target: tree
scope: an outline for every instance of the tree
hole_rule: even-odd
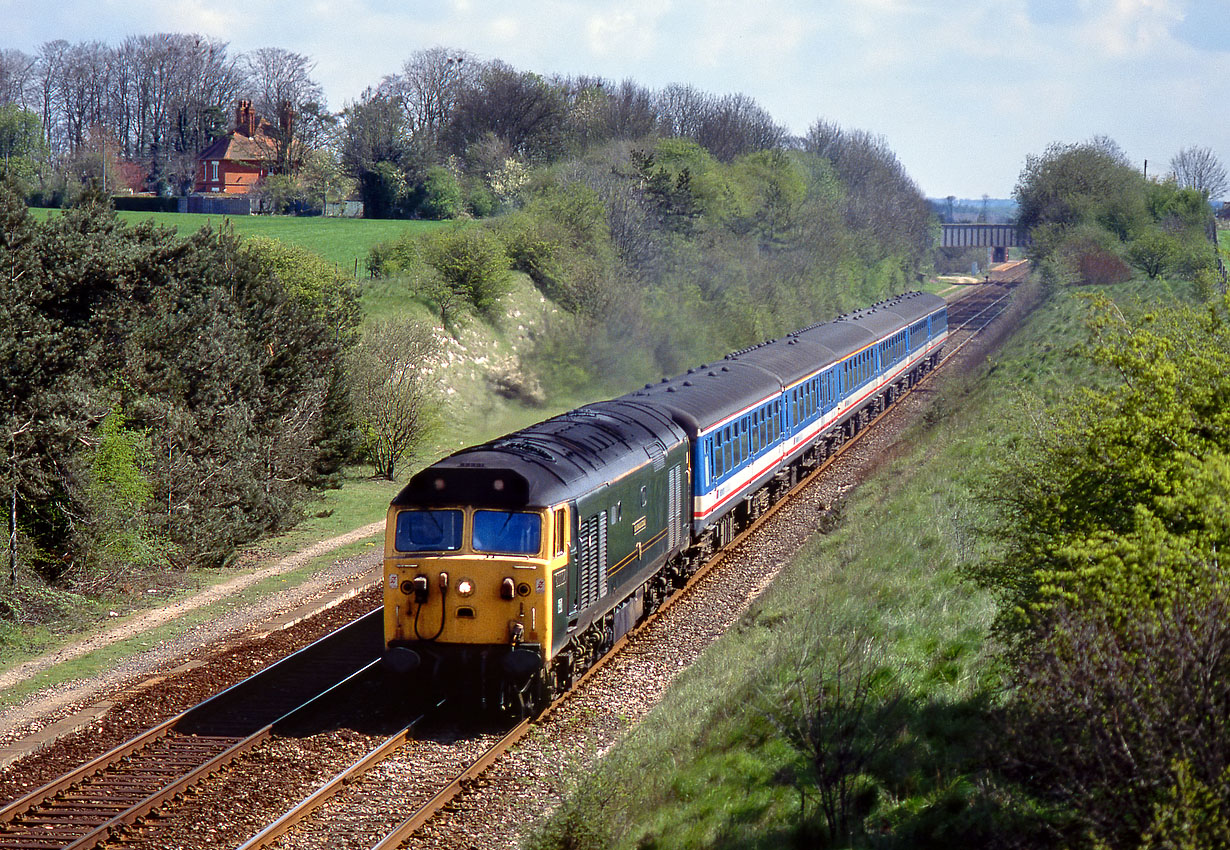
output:
[[[531,162],[548,162],[562,152],[567,109],[563,93],[539,75],[517,70],[503,63],[494,62],[483,69],[475,85],[465,89],[456,105],[446,136],[452,152],[465,159],[471,146],[480,142],[490,133],[505,146],[507,154]]]
[[[253,94],[254,109],[273,125],[268,133],[275,141],[274,171],[280,174],[294,174],[305,150],[310,148],[326,119],[323,88],[310,76],[315,66],[306,56],[280,48],[260,48],[245,56],[249,79],[247,84]]]
[[[425,236],[422,245],[422,259],[448,287],[461,296],[481,315],[491,318],[495,316],[500,299],[511,289],[508,277],[510,261],[499,238],[484,227],[463,227],[433,231]]]
[[[1225,168],[1211,149],[1206,147],[1191,146],[1181,150],[1170,160],[1170,168],[1180,186],[1194,189],[1202,193],[1207,200],[1217,200],[1224,196],[1230,185]]]
[[[427,171],[422,188],[423,196],[418,208],[420,214],[425,218],[437,220],[455,218],[462,210],[462,194],[460,185],[452,171],[442,166],[431,166]]]
[[[1128,258],[1132,264],[1144,272],[1151,278],[1158,278],[1167,270],[1179,254],[1180,244],[1176,237],[1156,229],[1149,229],[1132,241],[1128,247]]]
[[[475,84],[481,65],[473,55],[465,51],[441,47],[435,47],[417,51],[403,64],[401,74],[390,81],[389,90],[399,99],[407,121],[407,132],[419,139],[429,150],[437,149],[443,132],[453,118],[454,111],[465,92]]]
[[[1000,512],[1001,553],[979,575],[1001,597],[998,629],[1009,645],[1006,661],[1013,682],[1004,739],[1013,775],[1045,800],[1075,814],[1075,829],[1100,846],[1137,847],[1146,831],[1178,834],[1203,826],[1175,821],[1204,809],[1206,801],[1175,798],[1189,779],[1226,804],[1224,778],[1230,765],[1226,720],[1230,715],[1230,590],[1220,560],[1230,537],[1230,420],[1224,400],[1230,389],[1230,304],[1224,299],[1202,308],[1170,308],[1127,318],[1104,297],[1095,298],[1086,353],[1103,378],[1039,421],[1040,428],[989,482],[988,493]]]
[[[833,123],[818,120],[810,129],[803,142],[804,150],[828,160],[846,189],[841,201],[846,227],[862,237],[865,253],[886,250],[900,254],[916,263],[926,255],[932,242],[931,227],[933,217],[920,189],[908,175],[884,138],[859,130],[846,130]]]
[[[776,688],[775,700],[761,711],[793,749],[805,760],[808,778],[815,789],[830,845],[847,847],[860,827],[862,813],[858,807],[858,784],[873,762],[889,749],[905,723],[906,691],[885,668],[883,654],[873,640],[856,632],[807,637],[808,644],[800,655],[791,677]]]
[[[368,90],[358,102],[347,107],[343,114],[343,128],[341,132],[341,170],[355,181],[364,202],[364,216],[370,218],[389,218],[404,214],[402,207],[408,187],[407,172],[416,171],[419,159],[412,140],[406,131],[401,107],[394,96],[384,90]]]
[[[402,320],[382,320],[367,327],[348,357],[348,372],[351,378],[351,405],[363,434],[363,450],[377,476],[392,481],[404,460],[429,436],[437,400],[432,375],[441,348],[430,325]]]
[[[87,521],[76,525],[87,589],[90,584],[107,585],[117,577],[159,565],[164,555],[158,541],[149,533],[147,508],[153,496],[153,487],[145,473],[151,459],[148,431],[128,427],[123,411],[117,405],[105,417],[95,431],[83,472],[80,498]]]
[[[24,180],[32,178],[38,166],[47,160],[46,146],[42,138],[38,116],[11,103],[0,104],[0,179],[11,177]]]
[[[1087,142],[1072,144],[1052,143],[1042,155],[1030,155],[1013,191],[1018,205],[1018,224],[1029,230],[1044,224],[1061,229],[1083,223],[1096,223],[1111,232],[1121,241],[1127,241],[1147,220],[1143,178],[1113,141],[1097,137]]]
[[[1217,492],[1223,460],[1230,452],[1230,429],[1223,399],[1230,396],[1230,306],[1224,301],[1205,309],[1175,308],[1130,321],[1104,297],[1094,298],[1087,355],[1092,365],[1120,380],[1106,388],[1081,390],[1065,407],[1046,418],[1040,434],[1027,449],[1007,461],[989,489],[1002,519],[997,532],[1005,544],[1002,555],[982,568],[982,578],[1003,595],[1000,631],[1027,641],[1035,625],[1045,626],[1047,611],[1061,600],[1073,604],[1109,600],[1118,611],[1184,596],[1206,578],[1202,563],[1213,563],[1230,540],[1230,530],[1216,516],[1224,499],[1205,498],[1203,508],[1194,494]]]

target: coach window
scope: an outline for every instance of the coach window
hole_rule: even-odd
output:
[[[727,471],[733,469],[734,465],[733,445],[731,435],[731,430],[728,425],[723,431],[723,450],[724,466]]]

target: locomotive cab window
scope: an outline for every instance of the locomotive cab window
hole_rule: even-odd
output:
[[[459,510],[404,510],[397,513],[394,545],[398,552],[432,552],[455,551],[462,547],[463,513]]]
[[[536,513],[476,510],[473,517],[472,542],[475,552],[505,554],[528,555],[538,554],[541,550],[542,516]]]
[[[554,519],[553,546],[554,554],[558,556],[564,554],[567,548],[567,544],[566,533],[567,525],[566,521],[567,513],[564,508],[559,508],[554,511],[553,515]]]

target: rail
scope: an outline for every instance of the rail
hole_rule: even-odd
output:
[[[697,570],[685,586],[669,596],[653,614],[614,644],[611,649],[579,678],[573,689],[562,695],[539,717],[525,720],[494,744],[452,781],[373,846],[371,850],[395,850],[445,808],[475,779],[488,769],[502,755],[526,735],[533,725],[556,710],[630,641],[634,639],[675,603],[684,598],[698,586],[701,579],[725,560],[743,541],[766,523],[794,497],[805,489],[833,463],[872,431],[875,424],[895,409],[895,403],[884,409],[813,470],[801,478],[797,484],[736,535],[734,539]],[[975,321],[982,320],[981,324],[947,356],[940,360],[941,366],[1003,311],[1009,293],[1005,290],[995,299],[978,307],[968,318],[962,319],[957,329],[966,329]],[[927,382],[933,370],[897,397],[899,401]],[[974,297],[972,291],[959,301]],[[255,850],[246,846],[241,850]]]
[[[366,657],[362,648],[364,629],[377,635],[384,612],[378,608],[289,656],[0,809],[0,850],[32,848],[86,850],[109,840],[177,795],[269,738],[279,724],[291,721],[370,670],[378,661],[378,642],[373,642],[373,657]]]

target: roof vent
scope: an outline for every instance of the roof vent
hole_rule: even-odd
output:
[[[693,386],[692,382],[688,380],[683,381],[683,386],[688,387],[689,387]]]

